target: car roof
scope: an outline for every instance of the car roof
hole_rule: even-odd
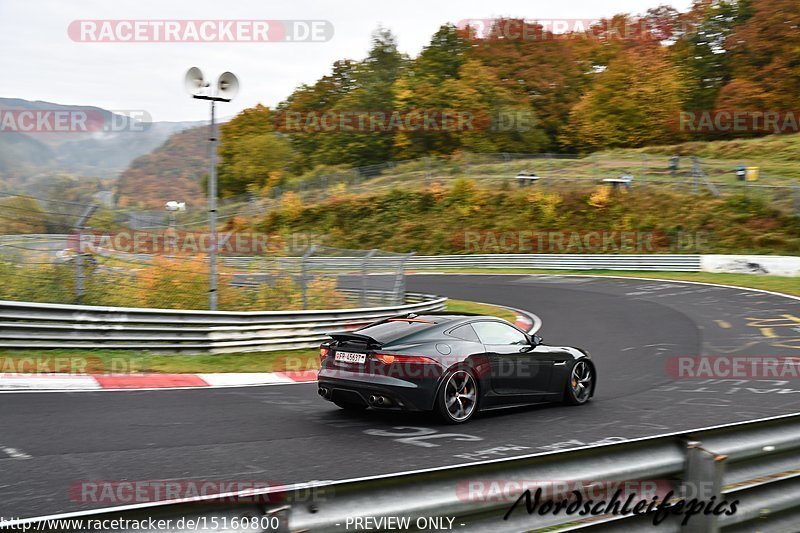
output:
[[[483,319],[503,321],[504,320],[498,317],[477,314],[473,313],[455,312],[432,312],[434,313],[416,314],[412,313],[392,317],[386,320],[402,322],[408,320],[409,323],[418,322],[427,322],[434,324],[445,325],[453,322],[453,324],[473,319]]]
[[[406,315],[400,315],[392,318],[398,319],[409,318],[414,318],[427,320],[436,323],[443,323],[473,316],[479,316],[462,313],[440,312],[433,312],[421,314],[410,313]]]
[[[507,323],[505,321],[496,317],[465,313],[443,313],[431,313],[419,314],[411,313],[395,316],[381,320],[349,333],[332,335],[334,337],[349,337],[358,336],[382,344],[389,344],[406,339],[436,331],[444,332],[467,322],[483,319]]]

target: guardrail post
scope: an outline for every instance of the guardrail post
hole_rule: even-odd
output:
[[[82,302],[85,290],[85,280],[83,259],[84,255],[81,245],[82,232],[86,227],[86,223],[98,208],[96,205],[89,205],[84,211],[76,223],[75,230],[77,234],[78,248],[75,257],[75,298],[77,305]]]
[[[368,306],[367,284],[368,266],[368,261],[377,253],[378,249],[373,249],[368,252],[363,258],[361,264],[361,284],[362,288],[360,298],[360,304],[363,308]]]
[[[722,486],[725,467],[726,455],[717,454],[702,447],[700,442],[691,441],[687,443],[687,454],[684,480],[681,489],[683,498],[688,501],[694,498],[701,501],[709,501],[713,498],[718,502],[722,500]],[[717,515],[701,513],[693,516],[682,530],[688,533],[716,533],[720,532]]]
[[[278,519],[277,528],[269,529],[270,531],[274,531],[278,533],[290,533],[289,516],[291,508],[288,504],[277,508],[266,510],[265,516]]]
[[[393,300],[392,304],[401,305],[405,302],[406,285],[405,276],[405,271],[407,263],[417,252],[411,252],[400,259],[398,270],[395,273],[395,280],[393,292]]]
[[[302,306],[303,310],[307,310],[307,292],[308,260],[314,253],[318,245],[312,244],[305,252],[301,259],[301,274],[300,279],[302,299]]]

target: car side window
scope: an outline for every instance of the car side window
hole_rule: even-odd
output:
[[[478,336],[473,328],[471,324],[466,324],[458,327],[449,332],[449,335],[464,340],[479,343],[481,342]]]
[[[484,322],[476,322],[472,324],[478,336],[484,344],[507,345],[523,345],[529,343],[525,335],[516,329],[508,325],[499,322],[489,321]]]

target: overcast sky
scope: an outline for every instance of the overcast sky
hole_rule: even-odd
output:
[[[415,56],[442,23],[507,16],[541,20],[564,19],[593,19],[625,12],[641,13],[664,2],[686,11],[691,0],[663,2],[656,0],[561,0],[556,2],[537,0],[401,0],[397,1],[377,0],[334,1],[309,0],[123,0],[0,0],[0,96],[81,105],[93,105],[113,110],[145,110],[155,120],[206,120],[209,106],[184,94],[182,76],[190,66],[199,66],[210,79],[228,69],[238,75],[242,85],[238,98],[220,108],[222,116],[230,116],[259,102],[273,107],[301,83],[311,83],[328,72],[335,59],[361,59],[369,48],[371,32],[381,24],[397,34],[401,51]],[[197,20],[327,20],[336,32],[329,42],[209,43],[102,43],[74,42],[67,31],[73,20],[154,20],[192,19]]]

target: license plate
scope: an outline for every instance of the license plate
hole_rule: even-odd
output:
[[[338,352],[338,350],[335,354],[335,360],[337,361],[351,363],[364,364],[366,359],[366,353],[343,352],[345,351]]]

